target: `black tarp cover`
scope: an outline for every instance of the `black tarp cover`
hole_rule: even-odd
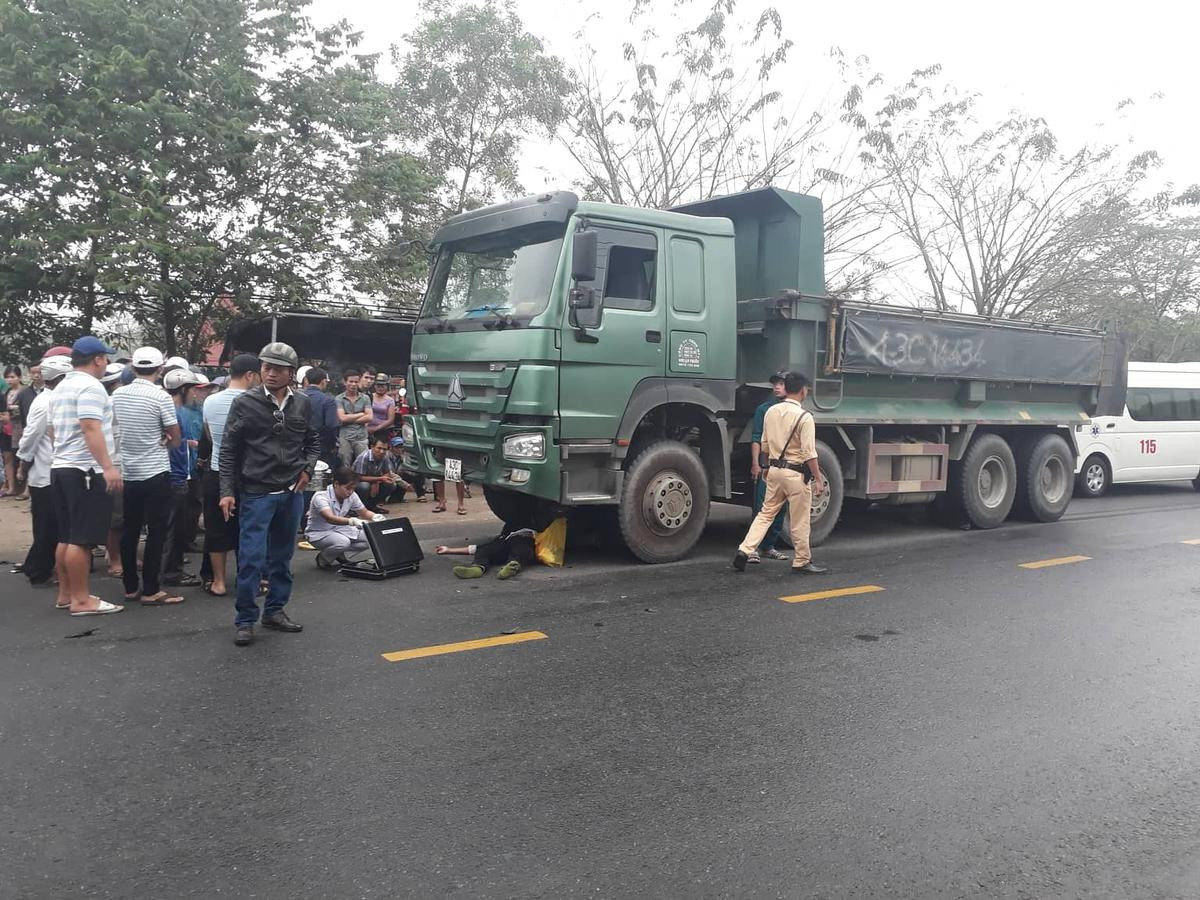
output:
[[[889,314],[884,311],[844,309],[839,366],[842,371],[900,375],[933,376],[980,380],[1090,385],[1099,383],[1102,363],[1102,334],[996,324]]]

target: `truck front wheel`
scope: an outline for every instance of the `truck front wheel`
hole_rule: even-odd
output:
[[[683,558],[691,551],[704,529],[709,509],[709,485],[706,471],[697,453],[681,442],[665,440],[648,445],[639,453],[627,469],[618,511],[618,520],[622,538],[626,546],[638,559],[648,563],[665,563]]]

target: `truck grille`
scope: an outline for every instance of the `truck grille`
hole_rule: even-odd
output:
[[[504,414],[512,384],[517,370],[517,364],[505,362],[474,362],[432,362],[415,364],[413,368],[414,383],[419,411],[425,415],[431,433],[443,433],[448,436],[494,438]]]

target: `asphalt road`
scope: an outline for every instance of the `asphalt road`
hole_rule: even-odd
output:
[[[583,552],[564,570],[534,570],[511,582],[455,582],[448,559],[428,559],[420,574],[379,584],[338,580],[302,559],[292,615],[306,626],[303,635],[266,634],[250,649],[233,647],[228,604],[197,594],[183,606],[80,621],[51,610],[52,596],[0,575],[0,894],[4,897],[719,897],[1197,897],[1200,882],[1200,543],[1200,498],[1190,487],[1146,487],[1074,504],[1064,522],[958,533],[908,521],[905,512],[854,518],[817,555],[835,571],[821,579],[789,576],[786,563],[766,563],[739,576],[727,565],[746,515],[722,514],[689,562],[650,568]],[[545,638],[390,662],[381,654],[530,631]],[[853,587],[861,592],[795,603],[779,598]],[[109,600],[120,593],[116,582],[98,581]],[[1021,564],[1087,556],[1034,569]]]

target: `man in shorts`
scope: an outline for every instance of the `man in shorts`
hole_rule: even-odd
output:
[[[76,341],[71,352],[72,372],[65,376],[51,398],[51,419],[56,440],[51,467],[51,479],[60,531],[55,561],[67,582],[65,595],[71,616],[91,616],[121,612],[124,608],[89,593],[91,549],[106,542],[112,517],[112,495],[123,490],[122,474],[113,463],[112,411],[111,400],[100,380],[114,351],[95,336],[85,336]]]

